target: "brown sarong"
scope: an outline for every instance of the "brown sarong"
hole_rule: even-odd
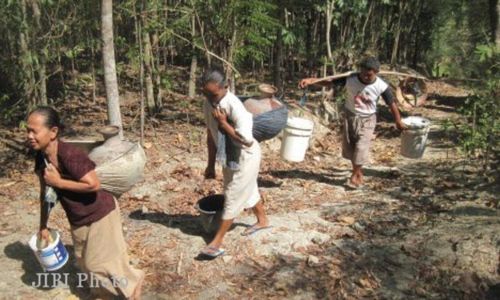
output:
[[[345,116],[343,124],[343,140],[342,155],[343,157],[352,161],[354,165],[367,165],[370,161],[370,149],[371,143],[374,137],[374,131],[376,124],[376,115],[374,114],[365,117],[357,115],[345,109]]]
[[[105,296],[111,294],[116,296],[121,294],[127,298],[131,297],[137,285],[144,278],[144,272],[134,268],[130,265],[125,241],[122,230],[121,218],[118,203],[115,202],[116,208],[103,218],[87,226],[75,227],[71,228],[75,254],[78,264],[82,271],[88,274],[88,283],[93,294],[106,298]]]

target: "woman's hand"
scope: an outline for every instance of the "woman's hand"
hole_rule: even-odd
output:
[[[406,130],[407,128],[407,126],[400,120],[395,122],[396,123],[396,127],[401,131]]]
[[[48,164],[44,171],[44,180],[47,185],[54,187],[58,187],[61,180],[61,177],[58,171],[52,164]]]
[[[38,238],[41,240],[45,240],[45,241],[49,242],[51,237],[50,236],[50,231],[46,228],[42,229],[41,229],[38,234]]]
[[[221,125],[227,123],[227,116],[226,112],[222,109],[218,107],[214,109],[212,113],[214,118],[216,119],[220,126]]]
[[[204,173],[205,179],[214,179],[216,178],[216,174],[215,167],[213,166],[207,166]]]

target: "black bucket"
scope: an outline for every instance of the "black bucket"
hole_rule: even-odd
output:
[[[224,206],[224,202],[225,200],[224,195],[218,194],[207,196],[198,201],[196,205],[196,209],[200,212],[201,223],[204,229],[208,233],[212,233],[216,231],[219,227],[221,221],[222,213]]]

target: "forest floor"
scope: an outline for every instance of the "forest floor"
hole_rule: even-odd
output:
[[[385,106],[381,108],[372,153],[372,164],[365,168],[367,188],[357,191],[346,189],[344,184],[350,173],[350,163],[341,158],[338,124],[332,123],[325,136],[317,137],[302,163],[285,162],[279,158],[279,138],[264,145],[259,185],[273,228],[248,237],[240,236],[245,227],[255,221],[248,211],[236,220],[236,225],[225,240],[226,255],[213,261],[199,261],[194,258],[211,238],[203,232],[194,204],[202,197],[222,191],[221,171],[217,180],[203,180],[203,173],[206,163],[205,131],[200,99],[191,100],[174,94],[170,94],[162,112],[147,120],[146,142],[145,146],[148,159],[144,180],[119,200],[132,263],[147,272],[143,299],[314,299],[319,298],[342,299],[500,299],[500,211],[498,207],[499,185],[491,179],[499,174],[484,173],[474,162],[466,160],[458,150],[454,133],[443,129],[444,120],[460,118],[456,110],[465,99],[467,91],[441,82],[430,84],[430,101],[410,114],[424,116],[433,121],[426,151],[423,159],[411,160],[399,155],[400,137]],[[77,287],[76,276],[70,275],[68,285],[54,288],[32,287],[41,269],[26,242],[36,230],[39,218],[38,197],[38,181],[33,173],[33,160],[23,150],[24,131],[2,126],[0,150],[0,250],[0,299],[87,299],[89,290]],[[96,130],[105,120],[104,99],[99,98],[96,104],[82,101],[86,95],[75,95],[62,108],[71,136],[97,137]],[[124,92],[122,107],[128,139],[137,140],[139,135],[137,94]],[[52,214],[49,226],[62,231],[62,238],[71,253],[72,248],[69,226],[62,209],[59,205]],[[72,259],[59,273],[78,273]]]

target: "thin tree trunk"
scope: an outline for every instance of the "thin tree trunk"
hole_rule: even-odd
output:
[[[44,48],[38,41],[38,33],[42,31],[40,19],[41,14],[39,5],[38,0],[33,0],[31,3],[33,15],[35,23],[34,34],[34,38],[36,42],[35,45],[40,49],[38,52],[38,57],[39,59],[36,66],[36,70],[38,77],[38,91],[40,103],[43,105],[47,105],[48,101],[47,100],[47,89],[46,66],[46,60]]]
[[[152,60],[151,53],[151,43],[149,33],[143,28],[147,27],[144,22],[142,28],[143,33],[142,33],[144,57],[144,61],[145,77],[144,75],[146,90],[146,102],[149,114],[153,114],[155,110],[154,89],[152,77],[152,68],[151,64]]]
[[[500,1],[496,0],[489,0],[490,7],[489,9],[490,13],[491,33],[491,39],[492,43],[496,43],[496,46],[500,48],[500,23],[499,19],[500,13]]]
[[[66,88],[64,74],[64,66],[62,62],[61,55],[62,51],[59,43],[57,43],[57,57],[59,68],[60,69],[59,72],[61,83],[63,95],[64,97],[66,94]]]
[[[26,0],[20,0],[21,15],[23,26],[19,33],[20,63],[22,67],[23,77],[24,82],[23,83],[24,97],[27,102],[29,110],[36,105],[36,104],[33,98],[34,87],[35,85],[34,79],[31,71],[32,67],[30,57],[30,53],[27,40],[28,36],[27,28],[28,28],[27,20],[26,5]]]
[[[330,36],[331,34],[331,27],[333,19],[334,5],[334,1],[332,0],[328,0],[327,2],[326,15],[326,36],[327,53],[328,61],[332,66],[332,73],[335,74],[335,68],[333,62],[333,56],[331,46]]]
[[[145,105],[144,96],[144,68],[143,51],[141,22],[138,19],[136,10],[134,4],[134,16],[135,34],[135,38],[136,42],[139,46],[139,50],[140,58],[139,56],[140,64],[140,140],[141,146],[144,146],[144,134],[145,114],[144,103]]]
[[[192,98],[195,96],[196,86],[196,80],[197,60],[196,51],[194,47],[192,49],[192,55],[190,69],[190,74],[188,88],[188,96]],[[192,21],[192,33],[191,31],[193,43],[195,38],[196,32],[196,22],[195,17],[193,14]]]
[[[101,15],[101,20],[102,24],[101,31],[103,43],[102,50],[104,73],[107,100],[109,124],[118,126],[120,130],[120,138],[123,138],[123,128],[121,115],[116,67],[114,50],[113,31],[113,0],[102,0]]]
[[[153,67],[154,83],[156,90],[156,106],[158,110],[163,106],[162,99],[163,95],[163,91],[161,83],[161,75],[160,58],[161,54],[159,48],[159,34],[156,28],[152,36],[152,57],[153,55],[152,63]],[[155,3],[154,15],[153,16],[156,22],[160,23],[158,11],[158,7],[159,3],[158,0],[156,0]]]
[[[322,74],[324,78],[325,77],[327,76],[327,61],[325,58],[322,70]],[[322,89],[322,97],[324,100],[326,93],[326,87],[323,86]]]
[[[190,74],[188,92],[188,96],[192,98],[194,98],[196,94],[196,81],[197,61],[197,57],[194,53],[191,60],[190,70]]]
[[[364,49],[365,45],[366,29],[371,15],[375,5],[375,1],[372,1],[370,4],[369,10],[366,17],[364,24],[362,28],[362,36],[361,49]]]
[[[92,39],[90,33],[88,33],[88,40],[90,45],[91,53],[91,66],[92,86],[92,101],[95,105],[96,102],[97,94],[96,88],[97,90],[96,84],[96,80],[95,61],[95,53],[94,44]]]
[[[313,64],[312,41],[313,27],[314,23],[313,21],[314,11],[312,8],[308,13],[307,17],[306,38],[305,46],[307,63],[306,62],[307,69],[310,72],[312,68],[314,63]]]
[[[273,74],[274,84],[278,89],[282,93],[284,89],[284,83],[282,71],[283,59],[283,41],[282,28],[280,27],[277,31],[277,37],[275,43],[275,52],[274,59]],[[279,14],[280,24],[283,24],[285,21],[285,12],[284,8],[280,8]]]
[[[401,0],[399,2],[399,12],[398,19],[396,27],[396,32],[393,44],[393,47],[391,57],[391,65],[395,65],[397,61],[398,55],[399,45],[401,33],[401,23],[402,17],[404,10],[404,2]]]
[[[230,80],[230,84],[229,88],[232,93],[236,93],[236,88],[235,75],[232,68],[230,67],[234,65],[234,60],[235,50],[238,46],[237,43],[237,34],[235,20],[233,20],[233,33],[227,53],[227,61],[228,61],[230,65],[226,66],[226,78]]]

